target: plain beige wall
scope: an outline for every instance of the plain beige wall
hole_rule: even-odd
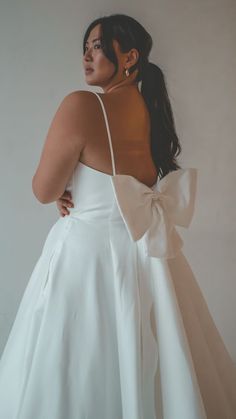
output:
[[[229,351],[236,362],[235,302],[236,288],[236,251],[235,143],[236,121],[235,105],[236,93],[236,64],[235,54],[236,28],[235,24],[236,2],[223,0],[155,0],[134,2],[120,1],[118,9],[115,1],[62,1],[54,0],[35,2],[23,0],[16,2],[10,1],[1,4],[0,17],[1,67],[0,71],[1,89],[0,103],[1,157],[1,213],[0,226],[1,230],[0,327],[0,351],[4,347],[24,291],[50,228],[59,216],[55,204],[44,205],[38,202],[33,194],[31,184],[48,128],[56,109],[65,95],[74,90],[83,89],[102,91],[98,87],[92,88],[85,83],[82,65],[82,36],[87,26],[94,18],[113,13],[126,13],[139,20],[152,35],[154,44],[150,59],[161,66],[165,74],[176,123],[177,132],[183,147],[180,162],[184,167],[196,167],[198,171],[198,189],[195,215],[189,229],[180,231],[185,243],[184,250],[206,299],[213,317]]]

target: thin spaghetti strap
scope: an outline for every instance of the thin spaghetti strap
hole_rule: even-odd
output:
[[[108,120],[105,108],[102,100],[99,95],[95,92],[91,92],[93,93],[97,96],[101,104],[105,121],[108,135],[110,150],[111,155],[112,167],[113,175],[117,174],[116,173],[114,157],[113,149],[112,144],[111,135]]]

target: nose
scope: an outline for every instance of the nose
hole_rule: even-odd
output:
[[[86,52],[84,55],[83,60],[84,65],[88,64],[88,63],[92,62],[92,59],[91,54],[90,54]]]
[[[84,57],[86,60],[88,55],[91,59],[91,57],[92,53],[91,55],[91,49],[87,47],[86,48],[84,53]]]

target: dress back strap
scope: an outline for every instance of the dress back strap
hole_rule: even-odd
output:
[[[114,157],[113,149],[112,144],[111,135],[108,120],[107,115],[103,102],[101,98],[96,92],[91,92],[93,93],[97,96],[101,104],[105,121],[106,125],[107,132],[109,141],[110,152],[111,156],[112,168],[113,175],[117,174],[116,173]]]

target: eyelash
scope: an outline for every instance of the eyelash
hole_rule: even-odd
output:
[[[95,44],[94,47],[94,49],[97,45],[100,49],[101,45],[100,44]],[[85,47],[85,52],[87,49],[87,47]]]

